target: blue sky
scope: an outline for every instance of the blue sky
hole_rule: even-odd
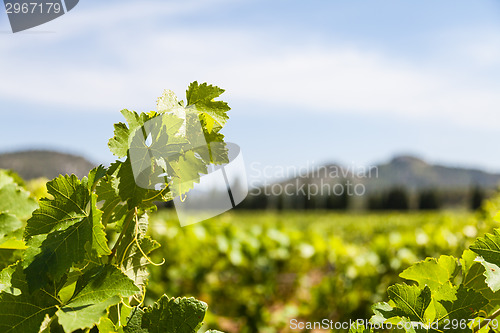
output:
[[[216,84],[228,90],[222,97],[231,104],[230,121],[224,132],[228,140],[240,144],[247,164],[274,165],[298,165],[337,162],[349,164],[373,164],[400,153],[416,154],[430,161],[454,165],[473,166],[500,171],[498,140],[500,117],[500,4],[496,1],[346,1],[225,1],[221,0],[147,1],[82,1],[72,11],[60,18],[24,33],[11,34],[5,12],[0,13],[0,107],[1,113],[0,152],[34,147],[55,149],[81,154],[94,161],[108,163],[114,159],[106,144],[113,131],[112,124],[121,120],[120,109],[151,110],[164,89],[172,89],[182,98],[186,87],[193,79]]]

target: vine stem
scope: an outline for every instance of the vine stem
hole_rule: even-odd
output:
[[[111,253],[108,257],[108,264],[110,264],[113,258],[116,254],[117,249],[129,226],[131,222],[136,214],[137,208],[134,209],[129,211],[125,221],[124,226],[116,242],[111,251]]]
[[[139,249],[142,254],[147,261],[151,264],[155,266],[160,266],[164,264],[166,262],[165,261],[164,257],[162,262],[158,264],[153,262],[147,255],[140,246],[138,236],[139,238],[139,224],[137,210],[136,211],[136,216],[135,214],[136,222],[135,235],[134,240],[138,249]]]
[[[500,314],[500,308],[496,310],[485,319],[491,320],[499,316]],[[480,330],[481,328],[481,324],[479,323],[473,328],[472,332],[476,332]],[[489,326],[491,322],[489,322],[488,325]]]

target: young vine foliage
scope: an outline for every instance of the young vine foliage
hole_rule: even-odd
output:
[[[204,302],[191,298],[170,298],[165,295],[151,306],[143,306],[148,280],[148,267],[152,262],[148,255],[161,245],[147,235],[149,214],[156,210],[155,202],[172,200],[175,196],[187,193],[207,170],[207,166],[212,163],[219,164],[228,161],[221,130],[228,119],[227,113],[230,109],[225,102],[213,100],[225,91],[212,85],[192,82],[186,92],[187,102],[179,101],[171,91],[167,91],[158,99],[157,111],[142,113],[126,110],[121,111],[127,123],[115,124],[114,137],[110,139],[108,145],[112,153],[120,159],[107,168],[100,166],[92,170],[82,180],[74,175],[59,176],[46,184],[48,195],[37,202],[23,189],[22,182],[14,173],[0,171],[0,287],[0,332],[13,333],[86,332],[119,333],[199,332],[208,306]],[[143,177],[154,179],[161,172],[166,173],[164,186],[160,188],[138,186],[133,163],[140,163]],[[152,119],[160,119],[150,133],[152,142],[146,145],[142,137],[145,124]],[[130,159],[131,149],[141,157],[139,161]],[[205,142],[203,149],[196,146],[192,142]]]
[[[409,282],[390,286],[387,291],[389,301],[375,304],[372,308],[374,312],[371,322],[372,328],[352,327],[350,332],[363,332],[386,331],[390,328],[410,333],[433,332],[500,332],[500,326],[497,318],[500,314],[500,235],[500,229],[496,229],[493,234],[487,234],[483,237],[477,238],[470,248],[464,251],[461,258],[443,255],[438,258],[429,258],[417,263],[403,271],[399,276]]]

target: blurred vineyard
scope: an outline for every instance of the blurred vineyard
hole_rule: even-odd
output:
[[[149,233],[161,243],[161,248],[152,253],[152,261],[159,263],[165,258],[165,264],[150,268],[151,274],[145,304],[151,304],[164,293],[170,296],[193,296],[209,303],[209,312],[205,319],[206,326],[229,332],[290,332],[290,320],[307,321],[320,321],[326,318],[335,322],[343,322],[356,319],[369,319],[373,314],[371,307],[374,303],[387,299],[387,286],[403,281],[398,275],[409,266],[427,257],[438,257],[443,254],[460,257],[462,253],[474,240],[500,226],[500,196],[485,202],[477,212],[461,211],[352,213],[339,213],[323,211],[232,211],[206,221],[180,228],[175,211],[168,209],[161,210],[151,215]],[[47,196],[43,180],[26,182],[26,186],[36,198]]]
[[[476,237],[492,230],[498,223],[494,220],[499,200],[493,200],[485,203],[478,213],[458,212],[351,214],[342,214],[327,212],[231,212],[204,222],[180,228],[174,211],[162,211],[153,216],[150,230],[163,246],[153,254],[153,261],[160,262],[165,258],[165,264],[152,269],[146,303],[165,293],[172,296],[192,295],[211,304],[205,321],[208,326],[231,332],[289,332],[291,318],[306,321],[320,321],[325,318],[335,321],[346,321],[359,318],[368,319],[372,316],[371,305],[386,298],[386,290],[389,285],[402,280],[397,275],[413,263],[426,257],[444,254],[460,256]]]

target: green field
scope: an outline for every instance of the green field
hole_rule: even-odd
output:
[[[387,299],[386,289],[390,285],[403,280],[397,275],[412,264],[429,256],[438,257],[442,254],[460,256],[476,237],[492,230],[497,224],[492,217],[496,207],[490,203],[481,214],[464,212],[346,214],[326,212],[230,212],[204,222],[180,228],[173,211],[161,211],[152,216],[150,231],[162,246],[152,257],[154,262],[166,261],[164,265],[152,268],[146,303],[151,302],[164,293],[173,296],[192,295],[208,303],[210,307],[205,322],[211,327],[231,332],[290,332],[290,320],[309,321],[328,319],[341,322],[351,319],[369,319],[373,313],[370,308],[372,304]]]

